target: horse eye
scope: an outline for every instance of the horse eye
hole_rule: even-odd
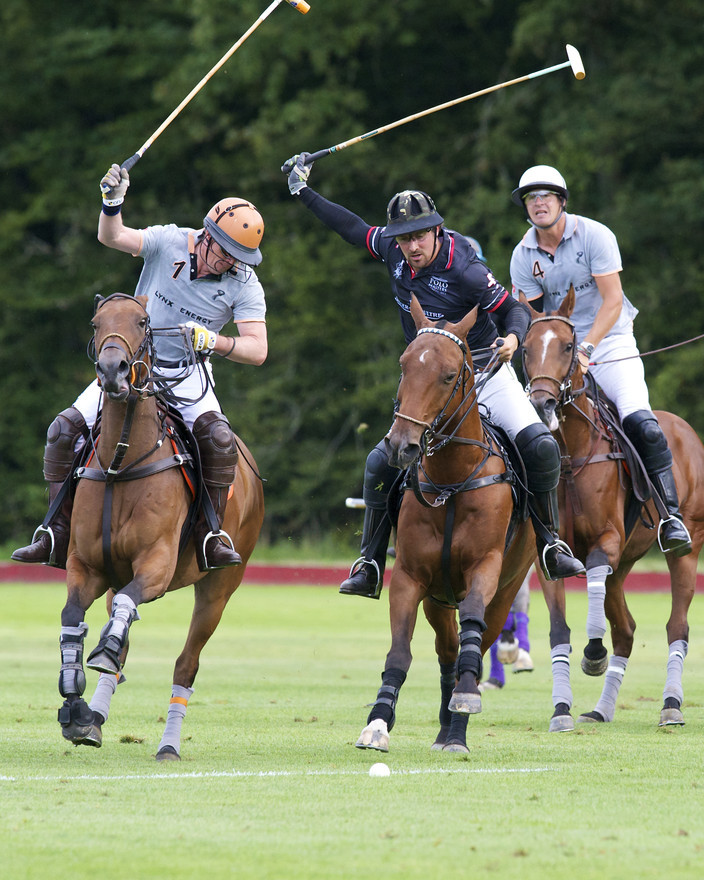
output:
[[[149,320],[145,317],[144,317],[139,321],[139,325],[142,329],[143,328],[147,325],[147,320]]]
[[[444,382],[446,384],[451,384],[454,382],[455,378],[455,374],[456,373],[452,372],[445,375]]]

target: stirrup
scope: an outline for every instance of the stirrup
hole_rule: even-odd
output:
[[[343,585],[361,570],[363,565],[367,565],[372,567],[376,575],[376,584],[373,588],[373,592],[363,592],[343,590],[341,585],[339,592],[345,595],[356,595],[376,599],[380,597],[383,581],[379,565],[374,559],[368,559],[364,557],[359,557],[352,565],[347,579],[343,583]]]
[[[228,533],[221,529],[215,531],[209,531],[205,536],[203,540],[201,549],[204,568],[206,570],[217,570],[220,566],[211,566],[208,561],[208,557],[206,548],[208,541],[214,538],[222,540],[232,551],[235,556],[239,557],[239,553],[235,549],[234,544]],[[241,564],[241,557],[239,564]]]
[[[686,526],[680,517],[672,514],[660,521],[658,526],[657,539],[660,550],[664,554],[671,554],[675,556],[686,555],[692,551],[691,536]],[[682,540],[677,546],[667,549],[663,546],[662,534],[663,528],[668,522],[674,522],[679,525],[687,536],[686,540]]]
[[[41,525],[36,528],[31,540],[30,546],[36,542],[43,534],[48,534],[51,542],[51,547],[48,560],[42,564],[53,566],[56,562],[56,540],[52,529],[50,525],[47,526]]]
[[[549,551],[556,549],[572,559],[579,565],[581,570],[574,574],[581,574],[585,573],[585,567],[574,555],[570,548],[565,542],[558,538],[543,548],[541,556],[541,566],[543,573],[548,580],[552,580],[547,563],[547,555]]]

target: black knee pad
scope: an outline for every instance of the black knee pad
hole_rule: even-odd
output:
[[[226,417],[220,412],[210,411],[199,416],[193,426],[193,434],[200,452],[203,478],[206,485],[215,486],[223,488],[229,487],[234,479],[235,469],[238,458],[235,436]]]
[[[560,455],[558,445],[547,427],[541,423],[537,423],[528,426],[519,432],[514,441],[518,448],[526,468],[529,487],[531,491],[540,492],[548,492],[555,488],[559,482],[560,472]]]
[[[59,413],[49,427],[44,456],[44,477],[49,482],[63,482],[69,474],[75,453],[76,442],[82,435],[85,439],[88,435],[88,428],[82,415],[75,407],[71,407]]]
[[[656,473],[672,466],[672,457],[667,440],[653,412],[649,410],[640,410],[625,417],[622,422],[624,431],[632,442],[643,461],[644,466],[649,473]]]
[[[399,472],[397,468],[392,467],[389,463],[384,441],[380,441],[371,451],[367,457],[364,476],[363,497],[367,506],[375,508],[386,508],[386,499]]]

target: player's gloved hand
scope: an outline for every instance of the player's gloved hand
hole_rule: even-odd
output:
[[[128,172],[120,167],[117,163],[113,163],[100,182],[100,187],[104,203],[111,206],[122,204],[127,190],[130,184],[129,176]]]
[[[293,156],[282,165],[282,173],[289,173],[288,180],[288,184],[291,195],[298,195],[302,189],[306,187],[311,170],[314,163],[306,164],[306,159],[311,154],[304,152]]]
[[[186,322],[188,323],[179,326],[190,332],[193,349],[197,352],[201,352],[208,354],[212,352],[217,342],[217,334],[207,328],[192,321]]]

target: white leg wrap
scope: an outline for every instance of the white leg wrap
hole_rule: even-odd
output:
[[[552,697],[555,708],[560,703],[565,703],[571,708],[573,702],[573,698],[570,681],[570,663],[569,656],[571,652],[571,646],[568,644],[562,644],[554,647],[551,651],[551,655],[553,686]]]
[[[114,674],[101,673],[92,698],[89,704],[90,709],[97,712],[107,721],[109,712],[111,701],[118,683],[118,677]]]
[[[162,738],[159,745],[159,751],[166,746],[171,746],[176,752],[180,754],[180,738],[183,719],[185,718],[188,702],[194,691],[190,688],[186,688],[181,686],[172,685],[172,695],[169,707],[166,724]]]
[[[688,651],[688,643],[683,640],[677,640],[669,645],[669,654],[667,668],[667,677],[662,699],[675,698],[681,704],[683,700],[683,694],[682,679],[684,660]]]
[[[601,695],[595,709],[607,722],[612,721],[615,714],[616,702],[628,661],[629,658],[614,656],[610,658]]]
[[[604,602],[606,590],[605,583],[606,577],[613,571],[609,565],[593,567],[587,571],[588,608],[587,617],[586,632],[589,639],[595,638],[602,639],[606,633],[607,623],[604,608]]]

